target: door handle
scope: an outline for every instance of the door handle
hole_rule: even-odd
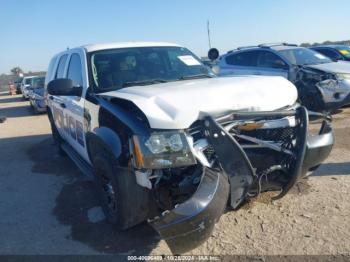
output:
[[[60,103],[60,105],[62,108],[66,108],[66,107],[65,103]]]
[[[50,100],[54,100],[54,98],[51,94],[49,97]]]

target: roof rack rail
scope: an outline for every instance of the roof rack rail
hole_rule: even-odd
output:
[[[237,50],[239,50],[253,48],[260,47],[258,46],[240,46],[242,47],[238,47]]]
[[[235,50],[239,50],[255,48],[270,48],[276,46],[293,46],[297,47],[299,45],[295,44],[293,44],[284,42],[282,43],[268,43],[256,45],[249,46],[245,46],[237,47],[236,49],[230,50],[226,53],[231,53],[235,51]]]
[[[296,44],[292,44],[284,42],[280,43],[267,43],[258,45],[258,47],[269,48],[275,46],[299,46]]]

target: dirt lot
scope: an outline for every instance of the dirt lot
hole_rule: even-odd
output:
[[[53,144],[46,115],[35,115],[27,102],[22,100],[20,96],[9,97],[5,94],[0,94],[0,115],[7,116],[7,121],[0,125],[0,254],[99,254],[103,253],[124,254],[171,254],[166,245],[146,223],[124,232],[117,231],[105,221],[94,194],[92,182],[85,179],[70,160],[59,155]],[[266,194],[237,211],[223,215],[214,232],[206,243],[194,250],[190,254],[209,254],[270,255],[307,254],[316,255],[350,254],[350,107],[335,115],[333,124],[336,136],[336,145],[330,157],[312,177],[296,186],[291,193],[281,200],[271,203]]]

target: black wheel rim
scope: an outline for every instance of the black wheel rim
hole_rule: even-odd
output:
[[[115,214],[117,211],[117,195],[111,179],[107,176],[106,172],[103,172],[103,170],[100,174],[101,179],[102,189],[104,195],[105,203],[106,201],[106,206],[111,214]]]

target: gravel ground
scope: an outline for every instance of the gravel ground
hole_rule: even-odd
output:
[[[53,144],[46,115],[35,115],[27,101],[23,101],[20,96],[8,96],[2,92],[0,96],[0,116],[6,116],[7,120],[0,126],[0,254],[111,254],[148,255],[170,254],[168,247],[146,223],[124,232],[118,231],[106,222],[96,199],[92,182],[86,180],[69,159],[59,155]],[[313,176],[297,185],[284,199],[271,203],[269,194],[265,194],[249,203],[236,212],[228,212],[222,216],[211,237],[205,243],[187,254],[210,255],[329,255],[350,254],[350,107],[335,114],[333,125],[336,136],[336,144],[331,155]]]

